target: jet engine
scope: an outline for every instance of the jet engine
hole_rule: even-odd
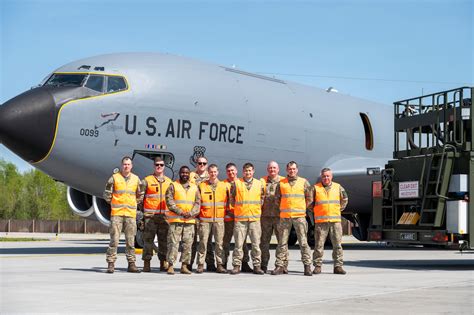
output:
[[[87,217],[91,216],[94,212],[93,201],[93,197],[90,195],[75,189],[71,187],[67,187],[67,200],[70,207],[74,213],[82,217]]]
[[[93,209],[96,217],[98,221],[107,226],[111,225],[110,224],[111,209],[109,204],[103,199],[95,196],[93,196],[92,199],[93,205]]]

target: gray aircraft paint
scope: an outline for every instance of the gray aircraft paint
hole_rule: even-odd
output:
[[[176,177],[180,165],[189,165],[196,146],[204,147],[209,162],[219,164],[221,178],[225,177],[224,165],[231,161],[238,165],[240,176],[243,163],[250,161],[256,166],[256,178],[265,175],[267,161],[276,160],[280,165],[280,173],[285,176],[285,164],[291,160],[299,162],[299,175],[315,183],[322,167],[331,167],[338,182],[348,190],[350,197],[349,210],[366,211],[370,210],[370,193],[372,177],[367,175],[367,167],[382,167],[391,156],[393,145],[392,128],[393,124],[392,107],[321,89],[265,77],[172,55],[155,53],[127,53],[98,56],[76,61],[59,68],[53,72],[85,72],[77,69],[82,65],[87,65],[104,67],[103,74],[123,75],[127,80],[130,90],[72,101],[61,108],[54,143],[48,155],[34,166],[67,185],[91,195],[101,196],[107,179],[120,164],[121,157],[134,154],[136,150],[155,152],[170,152],[174,157],[174,165],[166,174]],[[364,113],[369,117],[373,132],[374,145],[371,151],[365,149],[365,135],[360,113]],[[152,172],[152,162],[136,155],[133,171],[142,177]],[[217,138],[213,124],[217,124]],[[173,123],[174,132],[169,131]]]

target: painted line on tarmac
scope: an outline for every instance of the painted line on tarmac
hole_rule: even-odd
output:
[[[100,253],[80,254],[53,254],[33,255],[23,255],[19,254],[12,256],[0,256],[0,259],[12,259],[19,258],[17,259],[32,258],[40,258],[55,257],[74,256],[81,256],[100,255],[105,255],[105,250],[104,253]]]
[[[336,298],[324,299],[317,301],[297,303],[284,305],[274,306],[238,311],[221,313],[224,314],[239,314],[259,312],[261,311],[263,312],[280,309],[316,304],[331,302],[341,301],[360,298],[366,298],[370,297],[386,295],[390,294],[407,292],[412,291],[428,289],[446,287],[451,287],[458,286],[464,284],[473,284],[474,282],[473,280],[469,280],[448,284],[442,283],[435,285],[427,286],[410,288],[390,291],[368,294],[364,295],[358,295],[347,297]]]

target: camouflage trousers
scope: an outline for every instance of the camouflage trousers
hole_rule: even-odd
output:
[[[276,266],[284,267],[288,265],[288,241],[292,226],[294,227],[296,232],[299,244],[301,255],[301,259],[304,265],[311,265],[311,250],[309,246],[307,240],[307,236],[308,226],[305,216],[300,218],[280,218],[280,234],[279,243],[277,247],[276,254]]]
[[[150,217],[145,217],[145,227],[143,235],[144,246],[143,249],[142,260],[151,260],[153,256],[154,240],[156,235],[158,239],[158,257],[160,261],[165,261],[167,253],[167,237],[169,228],[169,224],[166,220],[162,214],[157,214]]]
[[[235,221],[234,230],[234,237],[235,247],[233,253],[233,266],[241,266],[243,257],[243,248],[246,244],[247,235],[251,236],[250,237],[252,249],[251,250],[251,255],[253,267],[261,266],[261,253],[260,246],[261,232],[261,228],[260,221]]]
[[[182,241],[182,254],[181,252],[180,262],[187,264],[191,264],[191,250],[194,238],[195,232],[195,224],[183,223],[178,223],[174,222],[170,224],[168,234],[168,244],[167,259],[168,263],[172,265],[176,262],[179,248],[180,241]]]
[[[229,254],[230,256],[230,246],[231,240],[233,236],[234,230],[234,221],[228,221],[224,223],[225,227],[223,242],[224,255],[223,264],[225,266],[227,265]],[[242,261],[245,263],[249,263],[249,249],[246,243],[243,247],[243,257]]]
[[[279,244],[280,241],[279,228],[280,217],[265,217],[261,216],[261,226],[262,232],[261,237],[260,248],[262,253],[261,255],[262,259],[261,266],[264,267],[268,267],[268,263],[270,258],[270,244],[273,233],[276,235]]]
[[[223,246],[224,226],[224,221],[216,222],[204,222],[200,221],[198,230],[199,236],[199,242],[197,258],[197,264],[204,264],[205,258],[209,244],[212,244],[212,236],[214,236],[215,246],[215,252],[216,260],[218,265],[222,265],[224,256]]]
[[[117,258],[117,250],[122,229],[125,235],[125,241],[126,247],[125,251],[126,257],[128,262],[136,262],[135,249],[135,237],[137,230],[136,219],[131,217],[121,216],[111,216],[109,231],[110,235],[110,241],[109,246],[107,250],[106,257],[106,261],[114,263]]]
[[[192,264],[197,261],[196,257],[198,252],[199,241],[198,239],[199,231],[199,223],[196,223],[195,227],[196,233],[195,233],[192,247],[191,258],[191,264]],[[205,261],[207,265],[214,265],[215,262],[214,257],[214,251],[213,247],[212,238],[209,238],[208,241],[206,248],[207,248]],[[196,220],[198,222],[199,222],[197,218]]]
[[[342,267],[343,265],[342,233],[342,226],[340,222],[326,222],[322,223],[315,223],[315,249],[313,255],[313,262],[314,266],[322,266],[324,250],[324,245],[327,237],[329,233],[329,235],[332,245],[333,250],[332,255],[334,262],[334,267]]]

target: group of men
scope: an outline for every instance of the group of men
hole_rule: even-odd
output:
[[[134,241],[137,230],[136,217],[137,211],[143,211],[144,223],[143,272],[150,272],[156,236],[158,240],[158,256],[161,270],[174,275],[179,248],[181,243],[180,273],[191,274],[193,261],[197,262],[196,273],[204,273],[204,262],[208,271],[227,273],[231,239],[235,238],[230,275],[248,271],[261,276],[267,272],[270,258],[270,244],[273,233],[277,236],[276,261],[272,275],[288,274],[288,241],[291,229],[295,228],[301,253],[305,277],[321,273],[324,244],[329,234],[333,248],[334,274],[345,274],[343,263],[341,214],[348,202],[347,194],[342,186],[332,181],[332,171],[328,168],[323,168],[320,173],[321,181],[313,186],[304,178],[298,176],[298,164],[291,160],[286,166],[287,177],[280,176],[278,162],[270,161],[267,166],[267,175],[260,179],[254,178],[255,167],[250,163],[243,164],[243,178],[238,178],[237,166],[233,162],[226,165],[226,178],[223,182],[218,179],[219,172],[217,164],[208,164],[207,157],[198,157],[196,171],[191,171],[187,165],[179,168],[179,178],[174,182],[164,175],[165,163],[160,157],[154,158],[154,172],[142,181],[132,172],[132,161],[130,157],[123,157],[121,171],[113,174],[108,181],[104,193],[104,198],[111,206],[110,242],[106,257],[108,264],[107,273],[113,273],[117,256],[117,248],[122,229],[125,235],[126,245],[125,255],[128,261],[128,272],[141,272],[136,265]],[[315,229],[315,249],[312,255],[307,238],[308,224],[306,220],[307,211],[314,217]],[[250,256],[246,241],[248,235],[251,242]],[[248,265],[251,257],[253,268]],[[212,238],[216,244],[213,250]]]

